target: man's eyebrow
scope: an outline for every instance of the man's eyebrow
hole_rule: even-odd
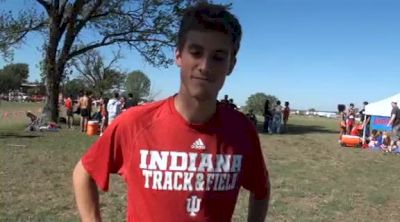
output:
[[[228,50],[224,49],[218,49],[217,48],[216,53],[220,53],[224,55],[228,55],[228,53],[229,55]]]
[[[205,48],[200,45],[195,43],[190,43],[192,44],[189,44],[188,48],[191,49],[202,49]]]
[[[204,47],[198,44],[194,43],[190,43],[188,46],[189,49],[203,49]],[[221,48],[214,51],[217,53],[220,53],[226,55],[228,55],[229,54],[227,49]]]

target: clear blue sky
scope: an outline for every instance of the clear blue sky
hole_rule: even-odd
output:
[[[400,92],[400,0],[243,0],[233,1],[221,1],[224,2],[233,2],[233,11],[241,22],[244,33],[236,67],[220,93],[220,97],[228,93],[239,105],[243,105],[251,94],[258,92],[275,95],[282,101],[290,101],[292,108],[306,109],[313,108],[320,110],[336,110],[338,103],[355,103],[359,108],[363,101],[376,101]],[[156,69],[147,64],[134,52],[124,51],[125,57],[119,64],[122,69],[128,71],[139,69],[144,71],[150,78],[155,91],[162,91],[157,98],[163,98],[177,92],[179,85],[179,70],[173,65],[167,69]],[[31,35],[25,45],[15,52],[14,62],[24,62],[30,64],[30,80],[39,79],[39,72],[37,65],[42,53],[37,49],[41,43],[39,35]],[[1,3],[4,10],[17,9],[22,3],[31,1],[9,1]],[[111,48],[103,48],[102,52],[110,54]],[[0,68],[6,63],[0,59]]]

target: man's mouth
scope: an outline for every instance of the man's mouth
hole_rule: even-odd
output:
[[[209,82],[211,80],[206,77],[198,76],[193,76],[192,79],[201,80],[201,81],[205,81]]]

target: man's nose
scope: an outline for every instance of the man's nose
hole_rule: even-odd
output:
[[[201,59],[199,67],[200,67],[200,71],[205,74],[208,74],[206,73],[210,72],[211,68],[211,59],[207,57],[205,57]]]

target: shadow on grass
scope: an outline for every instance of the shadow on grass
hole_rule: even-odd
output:
[[[0,139],[4,139],[17,138],[34,138],[41,137],[41,135],[35,134],[30,134],[22,132],[23,133],[13,132],[1,132],[0,130]]]
[[[315,125],[298,125],[288,124],[288,127],[289,131],[282,134],[294,135],[298,135],[314,133],[320,133],[333,134],[337,134],[340,132],[333,130],[327,129],[326,127]],[[258,123],[257,125],[257,129],[259,133],[264,134],[269,134],[266,132],[264,132],[263,125],[263,123]]]

